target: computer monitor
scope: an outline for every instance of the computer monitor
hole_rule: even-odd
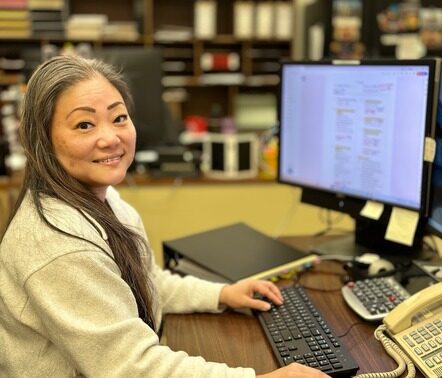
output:
[[[435,68],[435,59],[422,60],[376,60],[358,61],[284,62],[281,69],[279,152],[278,182],[302,187],[302,202],[347,213],[356,220],[355,232],[350,240],[340,240],[328,246],[329,250],[319,248],[317,252],[355,255],[369,250],[381,254],[397,253],[406,250],[411,253],[409,246],[385,240],[385,233],[393,206],[409,209],[418,212],[422,220],[428,211],[430,169],[431,165],[424,160],[425,138],[433,135],[433,111]],[[384,211],[379,220],[362,217],[360,212],[368,200],[384,204]],[[423,226],[420,220],[412,248],[419,248]]]
[[[134,102],[134,111],[131,117],[137,131],[137,142],[136,147],[137,151],[168,145],[178,145],[179,126],[172,121],[162,97],[163,92],[162,79],[162,55],[159,49],[152,47],[148,48],[144,47],[128,46],[130,47],[105,47],[101,49],[97,49],[93,51],[93,56],[120,68],[129,86]]]

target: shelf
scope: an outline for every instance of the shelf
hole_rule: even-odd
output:
[[[215,83],[215,74],[209,74],[211,79],[206,82],[201,78],[208,75],[194,76],[187,76],[171,75],[163,77],[163,84],[166,88],[183,87],[193,87],[216,86],[240,86],[263,87],[271,87],[279,85],[279,74],[255,75],[242,77],[240,83],[238,78],[236,83],[229,82],[228,83],[220,81]]]
[[[4,45],[8,44],[25,43],[38,45],[42,46],[51,43],[59,45],[69,42],[73,44],[84,43],[89,43],[94,46],[101,45],[122,44],[127,45],[148,45],[152,44],[153,39],[147,36],[143,36],[135,40],[111,39],[89,39],[85,38],[79,39],[68,39],[59,37],[57,38],[52,37],[30,38],[0,38],[0,43]]]
[[[217,0],[216,36],[208,39],[195,38],[194,15],[196,0],[97,0],[92,3],[88,0],[66,0],[65,19],[71,14],[104,14],[109,21],[135,21],[139,27],[140,37],[135,40],[128,40],[100,38],[82,38],[71,40],[62,37],[24,38],[0,39],[0,54],[6,53],[17,54],[20,50],[20,45],[32,58],[25,74],[29,74],[39,56],[38,49],[48,44],[53,44],[60,48],[69,41],[75,46],[81,43],[90,43],[93,48],[136,46],[155,47],[161,49],[163,53],[164,88],[168,89],[181,87],[187,94],[181,101],[182,110],[179,115],[184,118],[188,114],[208,115],[212,103],[221,103],[226,116],[232,116],[234,98],[241,90],[249,88],[256,91],[276,91],[278,83],[279,60],[291,57],[292,42],[275,38],[265,39],[255,38],[238,38],[234,33],[234,5],[236,0]],[[234,54],[240,65],[233,70],[229,65],[224,72],[218,67],[203,65],[201,57],[205,54]],[[292,1],[286,1],[292,5]]]

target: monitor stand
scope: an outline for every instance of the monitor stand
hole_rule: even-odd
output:
[[[348,259],[359,256],[365,253],[373,253],[394,263],[407,263],[413,260],[424,260],[429,258],[434,254],[428,249],[424,248],[422,241],[423,236],[420,229],[417,233],[412,247],[407,246],[389,241],[384,238],[385,233],[385,229],[378,229],[379,224],[372,225],[362,224],[357,221],[355,232],[345,236],[319,243],[312,248],[311,252],[321,255],[329,255],[338,256],[344,259]]]
[[[320,255],[334,255],[348,257],[355,257],[367,252],[373,252],[368,250],[368,248],[359,245],[355,243],[355,236],[352,232],[352,234],[340,237],[320,243],[311,248],[310,252],[316,253]]]

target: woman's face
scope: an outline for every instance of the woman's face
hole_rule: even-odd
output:
[[[103,77],[98,75],[78,83],[61,93],[56,103],[52,122],[51,137],[57,159],[69,174],[84,184],[104,202],[107,186],[121,183],[134,157],[135,149],[136,133],[121,94]]]

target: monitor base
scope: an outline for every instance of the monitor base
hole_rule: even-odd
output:
[[[358,244],[355,240],[355,234],[348,235],[324,242],[321,242],[314,246],[310,251],[319,255],[335,256],[344,260],[348,260],[366,253],[371,253],[376,254],[394,263],[399,263],[406,264],[414,260],[426,260],[432,256],[432,252],[424,248],[423,245],[418,248],[411,248],[401,252],[389,250],[388,247],[378,245],[375,247]]]
[[[312,246],[311,252],[316,253],[320,255],[333,255],[347,257],[354,257],[359,256],[364,253],[368,252],[367,248],[361,246],[355,243],[355,238],[354,234],[348,235],[324,242],[321,242],[313,247]]]

